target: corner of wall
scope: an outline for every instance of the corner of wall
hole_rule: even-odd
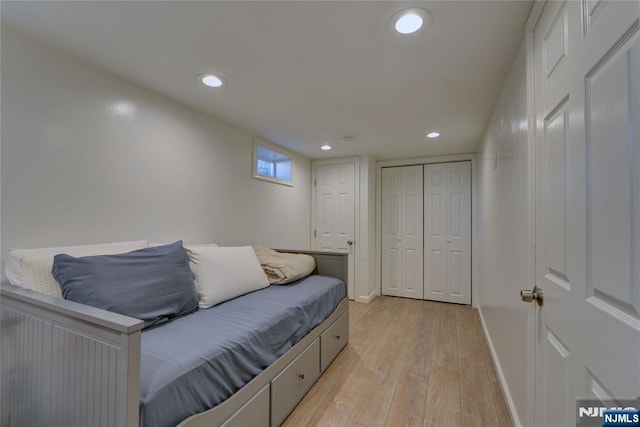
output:
[[[375,177],[376,167],[375,160],[370,156],[360,156],[359,160],[360,164],[360,176],[359,180],[360,190],[360,216],[359,220],[360,236],[366,236],[366,239],[360,238],[361,242],[359,249],[359,277],[357,277],[358,286],[356,290],[357,301],[368,303],[374,299],[378,292],[375,279],[375,247],[376,243],[375,222]]]

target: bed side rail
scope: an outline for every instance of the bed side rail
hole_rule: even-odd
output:
[[[84,305],[14,287],[7,284],[0,284],[0,427],[35,425],[62,426],[138,426],[139,408],[140,346],[142,321]]]

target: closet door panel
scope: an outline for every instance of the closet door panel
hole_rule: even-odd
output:
[[[456,163],[430,164],[424,166],[425,215],[424,220],[425,234],[424,243],[425,247],[424,268],[424,299],[469,304],[471,300],[471,244],[471,204],[471,173],[470,162]]]
[[[447,245],[446,241],[447,227],[447,175],[446,164],[430,164],[424,166],[424,225],[425,229],[424,248],[425,255],[424,260],[424,298],[429,300],[448,301],[447,276]]]
[[[470,203],[471,193],[471,171],[470,162],[447,163],[447,218],[448,222],[446,240],[446,253],[448,276],[448,285],[449,293],[447,301],[464,304],[471,304],[471,207]]]
[[[460,162],[413,166],[382,168],[382,294],[387,295],[465,304],[471,304],[471,162]]]
[[[416,166],[402,167],[402,235],[401,239],[402,253],[402,296],[412,298],[423,299],[423,166]]]
[[[382,278],[382,292],[384,295],[401,296],[402,290],[401,282],[402,278],[401,270],[402,270],[401,226],[402,177],[402,172],[401,168],[384,168],[382,171],[382,264],[381,268]]]

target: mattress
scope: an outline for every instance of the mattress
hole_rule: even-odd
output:
[[[170,323],[142,332],[140,395],[140,427],[174,426],[188,417],[214,407],[227,399],[282,355],[328,317],[346,295],[345,284],[339,279],[314,275],[284,286],[274,285],[183,317]]]

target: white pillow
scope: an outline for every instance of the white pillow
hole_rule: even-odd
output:
[[[52,275],[53,257],[58,254],[64,253],[75,257],[124,253],[148,247],[147,240],[134,241],[92,245],[28,249],[9,249],[6,266],[6,274],[9,281],[12,285],[53,296],[62,297],[60,287]]]
[[[269,286],[269,281],[262,268],[254,251],[251,246],[237,247],[220,247],[192,246],[188,251],[191,266],[198,294],[200,308],[207,308],[238,296]]]
[[[194,253],[193,251],[198,248],[209,247],[218,247],[218,245],[214,243],[207,243],[207,244],[185,245],[184,247],[188,257],[192,271],[193,269],[193,265]]]

